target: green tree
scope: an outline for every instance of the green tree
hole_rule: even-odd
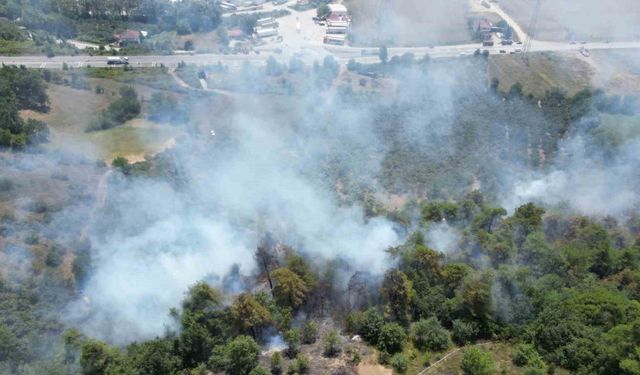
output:
[[[328,5],[323,3],[324,4],[319,5],[316,11],[317,17],[321,18],[322,19],[326,18],[329,14],[330,13],[330,9]]]
[[[275,285],[273,289],[273,294],[276,301],[283,306],[288,306],[294,309],[298,308],[303,304],[308,292],[308,288],[304,280],[295,273],[287,268],[278,268],[271,273],[271,277],[273,278]]]
[[[278,352],[274,352],[271,357],[270,360],[270,370],[272,375],[281,375],[283,371],[283,365],[284,367],[282,355]]]
[[[301,335],[301,342],[304,344],[311,344],[315,343],[318,337],[318,324],[311,320],[306,320],[301,327],[300,331]]]
[[[404,343],[406,339],[406,335],[405,331],[403,327],[396,323],[387,323],[381,329],[377,344],[378,349],[383,352],[390,354],[394,354],[401,351],[403,347]]]
[[[324,356],[329,357],[333,357],[338,355],[342,350],[341,345],[340,338],[336,330],[330,330],[324,338],[323,341],[323,352]]]
[[[284,332],[283,337],[288,346],[287,351],[288,357],[293,358],[299,352],[299,348],[301,343],[300,332],[299,330],[294,328]]]
[[[222,295],[218,290],[213,288],[204,281],[200,281],[189,288],[186,299],[182,302],[182,307],[185,311],[194,312],[201,312],[210,309],[214,309],[220,307],[223,299]]]
[[[413,327],[412,332],[412,340],[417,348],[421,350],[441,351],[447,349],[449,345],[449,338],[448,331],[444,328],[443,328],[435,317],[431,317],[431,318],[418,321]]]
[[[491,375],[495,373],[495,365],[489,353],[478,348],[473,347],[465,350],[461,366],[462,371],[466,375]]]
[[[80,365],[83,375],[102,375],[110,373],[118,365],[119,359],[119,353],[117,349],[113,348],[102,342],[94,340],[87,340],[82,346],[80,360]]]
[[[455,343],[459,345],[465,345],[474,341],[477,336],[479,332],[478,326],[475,322],[457,319],[452,322],[452,338]]]
[[[252,337],[256,337],[257,330],[270,324],[272,320],[269,310],[258,302],[252,294],[243,293],[237,296],[231,307],[231,316],[235,325],[241,332],[250,333]]]
[[[391,366],[397,373],[402,374],[406,373],[408,366],[409,362],[406,356],[402,353],[397,353],[391,358],[390,363]]]
[[[361,331],[359,332],[366,341],[373,345],[377,344],[380,333],[385,323],[384,318],[378,311],[373,308],[369,308],[364,314],[362,324]]]
[[[411,304],[414,294],[412,283],[402,271],[396,270],[390,270],[385,273],[381,288],[381,293],[387,304],[386,307],[387,312],[392,319],[404,324],[408,323]]]
[[[138,375],[170,375],[175,373],[181,367],[181,360],[174,352],[173,342],[171,340],[156,338],[156,339],[138,344],[131,344],[127,349],[127,353],[133,368]]]
[[[251,337],[242,335],[237,337],[226,345],[224,352],[225,353],[226,363],[225,369],[228,374],[233,375],[245,375],[251,372],[258,364],[258,356],[261,348],[258,345]]]

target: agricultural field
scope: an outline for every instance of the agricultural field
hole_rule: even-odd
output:
[[[383,43],[405,46],[415,46],[433,44],[453,44],[471,42],[471,35],[468,23],[469,4],[467,0],[400,0],[389,2],[377,0],[349,0],[345,2],[353,16],[352,32],[355,45],[379,45]]]
[[[603,1],[599,0],[559,0],[557,1],[542,1],[536,32],[536,38],[543,40],[566,41],[624,41],[640,39],[640,29],[637,25],[640,21],[640,2],[633,0]],[[534,2],[529,0],[503,0],[499,2],[502,9],[510,15],[530,34],[529,28],[534,10]]]

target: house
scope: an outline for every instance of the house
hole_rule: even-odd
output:
[[[141,42],[141,35],[142,35],[140,31],[132,30],[125,30],[125,31],[121,33],[115,34],[113,36],[117,43],[121,45],[134,43],[136,44],[140,44]]]

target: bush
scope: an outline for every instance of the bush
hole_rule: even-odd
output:
[[[288,369],[288,374],[298,374],[300,375],[308,373],[310,368],[310,362],[307,356],[302,354],[298,354],[293,362],[292,361]]]
[[[448,331],[442,327],[435,317],[431,317],[431,318],[418,321],[414,326],[412,332],[412,340],[417,348],[421,350],[441,351],[447,349],[449,345],[449,340]]]
[[[385,352],[390,354],[394,354],[401,351],[404,343],[406,339],[406,334],[403,328],[399,324],[395,323],[387,323],[381,328],[378,340],[377,347],[381,352]]]
[[[283,370],[283,360],[282,356],[280,352],[276,352],[272,354],[270,361],[270,366],[271,374],[274,375],[278,375],[282,374]]]
[[[302,326],[300,331],[301,337],[301,342],[304,344],[312,344],[316,342],[318,335],[318,325],[314,322],[308,319]]]
[[[323,341],[323,352],[326,357],[333,357],[338,355],[342,351],[341,346],[340,339],[338,334],[335,330],[331,330],[325,337]]]
[[[521,367],[529,365],[531,359],[539,355],[533,345],[529,344],[519,344],[516,348],[512,355],[512,360],[514,364]]]
[[[391,367],[398,373],[403,374],[407,371],[408,367],[408,361],[407,357],[403,354],[401,353],[397,353],[399,354],[396,354],[391,358],[390,363]]]
[[[375,345],[377,344],[381,329],[384,325],[384,317],[378,312],[374,309],[368,309],[364,314],[360,333],[365,340],[371,344]]]
[[[469,322],[459,319],[453,320],[452,338],[455,343],[459,345],[465,345],[469,343],[474,341],[478,334],[479,330],[477,324],[474,322]]]
[[[124,86],[120,88],[120,98],[109,105],[107,109],[102,111],[98,117],[87,127],[87,131],[105,130],[122,124],[127,121],[136,117],[141,111],[141,104],[134,88],[129,86]]]
[[[257,367],[250,371],[249,374],[250,375],[270,375],[271,373],[269,370],[263,367]]]
[[[291,358],[295,357],[299,350],[300,342],[301,344],[300,335],[300,331],[297,329],[290,329],[284,333],[283,337],[288,346],[287,351],[287,355]]]
[[[495,365],[489,353],[476,347],[468,349],[464,353],[461,368],[465,375],[490,375],[495,373]]]

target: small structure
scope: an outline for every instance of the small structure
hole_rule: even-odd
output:
[[[240,27],[232,27],[234,28],[230,28],[227,32],[228,37],[231,39],[243,39],[245,36],[245,34],[242,28]]]
[[[136,30],[125,30],[124,32],[112,35],[118,44],[123,45],[132,43],[137,44],[141,44],[141,32]]]

